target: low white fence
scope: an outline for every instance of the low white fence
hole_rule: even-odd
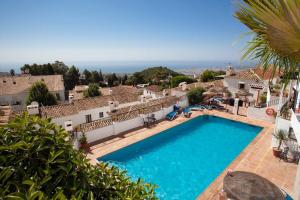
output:
[[[115,135],[140,127],[144,125],[144,121],[142,116],[140,116],[135,118],[123,121],[117,122],[113,122],[113,124],[104,127],[89,131],[85,132],[85,134],[87,138],[87,142],[90,143],[109,137]],[[164,108],[156,112],[152,113],[153,115],[154,113],[156,120],[160,120],[164,119],[166,115],[172,111],[173,111],[173,106],[171,106],[167,108]],[[81,134],[79,134],[79,139],[81,136]]]
[[[247,110],[247,117],[260,120],[269,122],[274,123],[275,121],[275,117],[267,115],[266,112],[266,108],[262,108],[248,107]]]

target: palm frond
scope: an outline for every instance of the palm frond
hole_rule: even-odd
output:
[[[299,71],[300,55],[300,0],[244,0],[243,3],[239,4],[237,12],[235,13],[235,17],[248,27],[253,32],[253,39],[249,42],[243,55],[243,59],[258,59],[265,69],[266,69],[271,65],[274,71],[279,70],[285,72],[285,77],[288,77],[298,71]]]

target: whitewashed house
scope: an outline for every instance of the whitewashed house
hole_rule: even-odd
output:
[[[269,82],[272,82],[274,84],[278,83],[280,80],[280,75],[278,72],[274,73],[272,67],[268,68],[268,70],[264,71],[261,66],[258,66],[252,69],[248,69],[239,71],[235,71],[232,66],[229,66],[226,71],[226,74],[223,81],[224,85],[224,87],[227,87],[229,91],[233,96],[231,97],[238,97],[242,90],[243,91],[247,92],[252,95],[250,95],[247,97],[250,102],[254,102],[258,104],[260,95],[268,91],[269,86]]]
[[[127,131],[144,125],[144,121],[152,114],[158,120],[164,119],[167,114],[172,111],[175,104],[179,104],[186,107],[189,104],[185,98],[178,98],[174,96],[164,96],[157,98],[151,98],[144,101],[141,94],[126,93],[120,93],[116,95],[108,95],[90,98],[78,99],[74,99],[71,103],[52,106],[40,107],[40,115],[43,117],[48,117],[52,118],[52,122],[62,126],[67,130],[73,130],[78,135],[85,133],[89,143]]]
[[[24,109],[26,104],[26,98],[28,95],[30,87],[36,82],[40,81],[44,82],[47,86],[50,92],[56,96],[59,101],[65,101],[65,91],[63,77],[62,75],[43,75],[39,76],[23,75],[19,75],[15,76],[0,76],[0,106],[11,106],[12,109],[16,111]]]

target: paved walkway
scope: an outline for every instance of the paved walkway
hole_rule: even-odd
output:
[[[261,132],[227,168],[219,175],[198,198],[198,200],[211,200],[218,199],[218,194],[222,188],[222,181],[228,169],[235,170],[242,170],[256,173],[268,179],[286,191],[292,196],[294,195],[294,182],[297,168],[296,164],[280,161],[272,155],[271,141],[273,128],[273,125],[267,122],[259,121],[241,116],[236,116],[231,114],[215,111],[205,111],[203,112],[193,112],[192,118],[205,114],[213,115],[264,127],[264,128]],[[150,128],[143,128],[120,135],[105,141],[101,141],[91,147],[91,152],[87,155],[93,164],[97,163],[97,158],[122,148],[136,142],[144,139],[188,120],[187,118],[180,117],[172,121],[163,121],[159,123],[154,127]]]

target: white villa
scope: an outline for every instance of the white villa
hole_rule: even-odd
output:
[[[277,72],[273,74],[272,68],[270,68],[264,72],[264,71],[261,66],[258,66],[252,69],[249,69],[235,72],[232,66],[229,66],[226,71],[226,74],[223,81],[224,82],[224,86],[227,87],[230,92],[233,96],[234,97],[238,97],[241,92],[241,91],[248,92],[250,95],[247,96],[249,102],[254,102],[255,104],[259,103],[259,96],[264,93],[268,92],[270,78],[272,84],[277,84],[280,80],[280,74]]]
[[[164,119],[167,114],[172,111],[175,104],[177,104],[184,107],[188,105],[187,97],[182,95],[175,96],[163,96],[146,98],[142,95],[132,93],[124,92],[113,95],[108,95],[90,98],[76,99],[72,100],[68,103],[59,105],[49,106],[39,108],[35,106],[28,106],[28,112],[32,114],[39,114],[43,117],[50,117],[54,123],[58,124],[79,137],[84,132],[87,138],[87,142],[90,143],[137,128],[143,126],[145,121],[148,116],[152,115],[158,120]]]
[[[25,108],[26,100],[30,87],[37,81],[43,81],[47,86],[50,92],[56,96],[59,101],[65,101],[65,91],[63,79],[62,75],[48,75],[38,76],[24,75],[12,76],[0,76],[0,106],[11,106],[12,109],[16,111],[21,110]]]

